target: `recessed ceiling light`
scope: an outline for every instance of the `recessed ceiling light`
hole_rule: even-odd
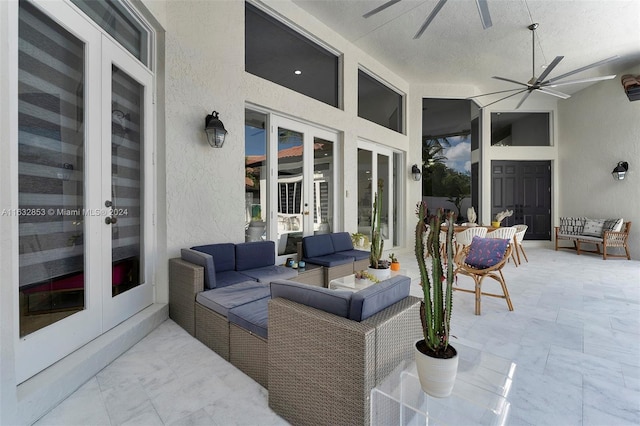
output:
[[[296,70],[295,69],[294,74],[299,75],[303,74],[302,73],[302,71],[300,70]]]

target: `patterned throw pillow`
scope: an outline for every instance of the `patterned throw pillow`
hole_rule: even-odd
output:
[[[587,219],[583,230],[581,235],[597,237],[602,237],[603,233],[603,227],[605,223],[605,219]]]
[[[586,218],[580,217],[560,217],[560,233],[567,235],[581,235],[585,224]]]
[[[484,269],[495,265],[500,262],[503,258],[510,241],[508,239],[484,238],[474,236],[467,256],[465,260],[465,263],[475,268]]]
[[[622,229],[623,219],[624,218],[620,218],[616,219],[609,219],[604,222],[603,229],[603,234],[604,232],[605,231],[611,231],[618,232]]]

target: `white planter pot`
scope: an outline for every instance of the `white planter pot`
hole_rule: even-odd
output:
[[[374,269],[369,267],[368,269],[368,273],[374,276],[379,280],[377,281],[382,281],[387,279],[391,276],[391,272],[390,268],[384,269]]]
[[[457,352],[453,358],[446,359],[436,358],[426,355],[417,349],[417,344],[423,340],[418,340],[414,346],[416,366],[421,386],[424,392],[431,396],[440,398],[449,396],[452,392],[454,386],[457,373],[458,363],[458,357]]]

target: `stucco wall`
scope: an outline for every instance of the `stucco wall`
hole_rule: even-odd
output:
[[[598,83],[574,95],[568,100],[559,103],[559,129],[560,133],[559,152],[559,216],[583,216],[595,218],[605,218],[620,217],[634,222],[629,240],[632,258],[640,260],[640,101],[630,102],[624,93],[620,80],[615,79]],[[611,173],[618,161],[628,161],[629,171],[624,181],[613,181]],[[636,75],[640,74],[640,66],[625,73]]]

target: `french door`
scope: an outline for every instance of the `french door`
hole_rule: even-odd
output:
[[[150,209],[144,206],[153,206],[151,89],[152,74],[69,5],[61,2],[23,2],[19,10],[18,114],[18,207],[24,214],[19,219],[19,309],[20,339],[16,347],[17,379],[22,382],[152,303],[153,293],[151,282],[153,233]]]
[[[304,236],[330,232],[335,229],[336,207],[335,199],[336,171],[335,165],[337,133],[271,114],[270,155],[274,172],[271,176],[277,176],[270,184],[271,192],[269,231],[276,244],[278,255],[283,256],[291,255],[297,253],[297,244]]]

